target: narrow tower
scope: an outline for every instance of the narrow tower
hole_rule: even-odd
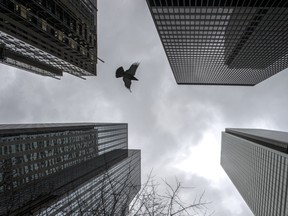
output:
[[[288,216],[288,133],[284,132],[256,129],[227,129],[222,134],[221,164],[227,174],[253,213],[257,216]]]

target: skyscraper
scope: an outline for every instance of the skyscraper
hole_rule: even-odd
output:
[[[28,1],[18,0],[4,0],[0,2],[0,62],[10,65],[41,75],[57,78],[66,72],[79,77],[96,75],[97,51],[97,0],[62,0],[58,1],[54,0],[32,0]]]
[[[227,129],[222,134],[221,164],[227,174],[253,213],[257,216],[288,216],[288,133],[284,132],[256,129]]]
[[[288,12],[288,2],[279,0],[247,0],[243,1],[229,0],[202,0],[146,0],[177,83],[182,84],[207,85],[233,85],[252,86],[283,70],[288,67],[288,24],[287,20]]]
[[[0,215],[19,215],[30,214],[49,215],[56,213],[82,212],[103,211],[115,211],[120,212],[127,211],[129,203],[139,190],[141,182],[140,171],[140,150],[128,150],[128,124],[114,124],[70,123],[68,124],[42,124],[10,125],[0,125]],[[109,206],[114,198],[111,191],[120,196],[114,206]]]

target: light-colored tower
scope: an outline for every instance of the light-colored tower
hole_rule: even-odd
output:
[[[222,134],[221,164],[227,174],[253,213],[257,216],[288,216],[288,133],[284,132],[256,129],[227,129]]]

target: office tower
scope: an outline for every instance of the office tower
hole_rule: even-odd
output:
[[[288,216],[288,133],[284,132],[256,129],[227,129],[222,134],[221,164],[227,174],[253,213],[257,216]]]
[[[129,203],[139,190],[141,182],[140,173],[140,150],[128,150],[128,124],[92,123],[64,123],[52,124],[34,124],[0,125],[0,215],[23,215],[27,214],[44,215],[50,215],[58,213],[86,212],[99,211],[103,208],[107,211],[127,211]],[[113,186],[113,190],[109,190],[121,195],[116,206],[108,206],[112,203],[113,194],[105,193],[102,197],[102,193]],[[128,186],[123,189],[123,185]]]
[[[113,215],[126,216],[128,212],[130,203],[140,189],[141,176],[140,175],[140,150],[115,150],[106,154],[109,155],[107,159],[103,160],[103,169],[108,170],[99,174],[84,184],[74,188],[69,192],[48,207],[46,203],[36,214],[40,216],[61,214],[71,215],[73,214],[80,215],[84,213],[90,215]],[[111,158],[113,158],[113,153],[116,160],[111,162]],[[97,164],[100,164],[98,159]],[[106,167],[108,163],[109,167]]]
[[[36,0],[4,0],[0,2],[0,62],[29,71],[40,75],[52,77],[57,79],[66,72],[79,77],[96,75],[97,53],[97,0]]]
[[[252,86],[283,70],[288,67],[288,24],[287,20],[288,12],[288,2],[279,0],[245,0],[241,1],[231,0],[147,0],[147,3],[177,83],[182,84],[207,85],[231,85]]]

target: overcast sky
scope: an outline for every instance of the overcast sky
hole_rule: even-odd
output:
[[[176,84],[147,5],[145,0],[98,0],[98,33],[99,57],[105,60],[105,64],[98,62],[98,76],[89,78],[85,81],[65,73],[61,81],[36,75],[0,64],[0,117],[1,123],[82,122],[127,122],[129,127],[129,148],[140,148],[142,152],[142,174],[144,179],[152,168],[158,177],[171,179],[175,176],[186,186],[195,186],[198,192],[205,190],[205,199],[214,202],[208,206],[210,210],[215,210],[214,216],[248,216],[253,215],[223,170],[220,165],[221,133],[226,127],[264,128],[277,130],[288,131],[288,117],[287,113],[288,101],[288,69],[253,87],[189,86],[180,86]],[[122,79],[115,79],[115,70],[122,65],[126,70],[132,63],[137,61],[141,62],[136,75],[139,81],[132,84],[132,94],[125,88]],[[185,195],[192,201],[194,194],[189,192]]]

